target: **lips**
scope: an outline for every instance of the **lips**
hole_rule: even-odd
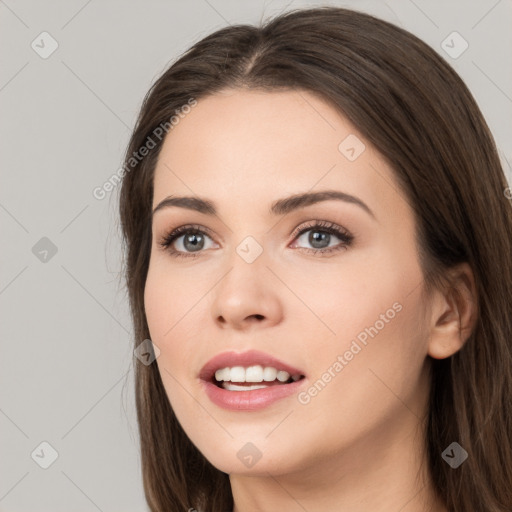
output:
[[[226,352],[219,354],[211,359],[204,365],[199,374],[199,378],[204,381],[210,382],[214,382],[214,376],[216,371],[223,368],[241,366],[246,368],[252,366],[259,365],[263,367],[272,367],[287,372],[291,375],[296,375],[305,376],[303,371],[284,362],[266,353],[255,350],[252,350],[241,353],[233,352]]]
[[[212,403],[226,410],[240,412],[244,411],[254,412],[270,406],[295,394],[308,382],[303,371],[268,354],[254,350],[241,353],[233,352],[224,352],[214,357],[205,364],[199,373],[201,388]],[[235,369],[235,374],[242,375],[241,368],[250,368],[259,367],[258,373],[263,366],[267,370],[272,367],[282,379],[286,377],[285,371],[290,377],[287,382],[281,382],[278,377],[272,382],[266,381],[256,385],[249,382],[240,383],[234,382],[222,382],[221,386],[214,375],[217,370],[221,370],[222,375],[228,369]],[[268,374],[267,379],[273,376]],[[291,379],[293,375],[297,380]]]

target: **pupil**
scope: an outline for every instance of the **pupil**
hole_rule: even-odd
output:
[[[330,237],[330,234],[317,231],[318,232],[311,232],[310,236],[309,237],[309,242],[312,246],[316,248],[320,248],[327,247],[329,242],[328,237]],[[327,238],[327,244],[323,244],[321,243],[326,241]],[[320,246],[316,245],[320,242]]]
[[[185,248],[188,250],[196,251],[201,249],[204,244],[204,238],[198,233],[193,233],[186,236],[185,235],[184,244]]]

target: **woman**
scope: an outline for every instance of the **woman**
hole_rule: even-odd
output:
[[[494,140],[474,100],[457,74],[427,45],[408,32],[372,16],[340,8],[326,7],[285,13],[260,27],[233,26],[217,31],[194,45],[156,81],[146,96],[126,154],[119,210],[126,248],[126,275],[137,345],[152,340],[154,357],[137,364],[135,385],[145,492],[151,511],[197,510],[246,512],[255,510],[446,511],[512,511],[512,356],[512,211]]]

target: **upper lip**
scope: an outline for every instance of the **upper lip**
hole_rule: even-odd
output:
[[[303,376],[304,372],[280,360],[269,354],[255,350],[250,350],[240,353],[232,351],[220,353],[209,360],[202,368],[199,375],[199,378],[206,381],[212,380],[214,375],[217,370],[227,367],[241,366],[246,367],[258,365],[272,367],[277,369],[286,371],[291,375],[298,375]]]

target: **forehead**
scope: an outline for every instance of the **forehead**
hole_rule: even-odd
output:
[[[162,149],[162,156],[178,157],[181,162],[187,152],[187,162],[202,161],[206,156],[211,166],[224,167],[234,164],[238,173],[260,164],[270,171],[269,163],[277,164],[282,158],[288,161],[300,160],[300,156],[309,154],[316,149],[324,153],[337,151],[336,138],[335,134],[340,128],[339,124],[343,121],[331,108],[307,92],[267,92],[239,90],[227,90],[215,95],[200,99],[196,105],[167,136]]]
[[[227,90],[197,101],[197,105],[186,114],[166,137],[155,169],[154,206],[169,194],[211,196],[220,204],[225,201],[234,202],[238,197],[242,204],[267,204],[274,198],[321,188],[333,188],[364,196],[367,203],[375,202],[383,179],[392,180],[391,171],[385,162],[349,121],[330,105],[313,94],[305,91],[283,91],[267,92],[248,90]],[[355,160],[346,157],[347,144],[360,153]]]

